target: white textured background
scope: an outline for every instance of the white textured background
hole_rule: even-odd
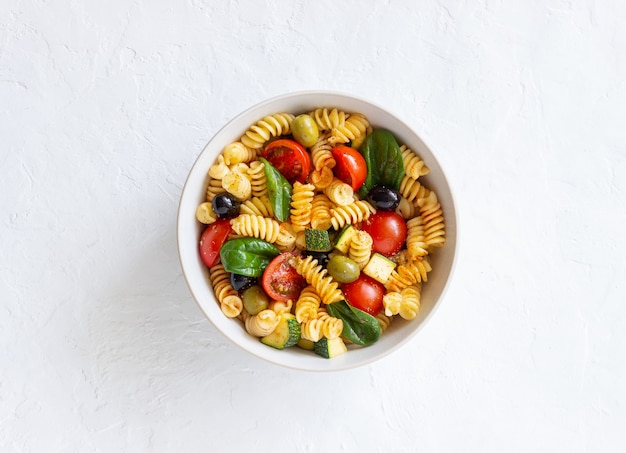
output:
[[[0,452],[218,452],[225,451],[356,452],[625,452],[626,444],[626,5],[622,0],[542,1],[325,1],[3,0],[0,4],[0,272]],[[296,372],[259,361],[226,342],[198,310],[182,279],[175,245],[175,218],[178,199],[188,170],[210,136],[242,110],[273,95],[306,89],[332,89],[367,97],[405,118],[438,154],[455,190],[460,211],[460,255],[454,282],[437,314],[412,342],[381,362],[354,370],[326,375]]]

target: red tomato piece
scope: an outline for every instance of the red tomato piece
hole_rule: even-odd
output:
[[[353,190],[357,190],[364,184],[367,174],[367,165],[365,160],[361,154],[356,149],[343,145],[332,148],[332,154],[336,162],[336,165],[333,170],[337,178],[351,186]]]
[[[373,316],[377,315],[383,307],[383,297],[385,293],[385,288],[383,284],[364,274],[361,274],[358,279],[353,282],[341,285],[341,288],[348,303],[352,306],[368,313]]]
[[[307,283],[304,277],[298,274],[295,268],[289,264],[288,259],[295,255],[293,252],[285,252],[275,257],[269,264],[265,270],[262,277],[262,285],[265,291],[273,300],[280,301],[296,300]]]
[[[373,240],[373,251],[374,251],[386,256],[390,256],[400,251],[406,241],[407,233],[407,225],[405,220],[398,214],[393,211],[379,211],[371,215],[361,225],[361,229],[369,233]]]
[[[279,139],[269,143],[261,153],[261,157],[267,159],[292,185],[296,180],[305,184],[311,169],[311,159],[305,148],[299,143],[293,140],[287,139]]]
[[[200,239],[199,246],[200,255],[202,260],[206,266],[211,267],[215,265],[219,260],[221,247],[226,241],[232,229],[229,219],[220,219],[213,223],[208,225],[203,232]]]

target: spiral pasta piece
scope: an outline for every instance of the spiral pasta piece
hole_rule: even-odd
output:
[[[244,236],[253,237],[264,240],[271,243],[275,243],[277,241],[280,231],[280,223],[273,219],[255,215],[245,214],[240,214],[230,221],[233,231],[238,234]]]
[[[319,262],[308,255],[305,259],[299,256],[293,256],[289,261],[291,265],[295,268],[298,273],[304,277],[309,285],[312,285],[315,290],[324,304],[328,304],[342,300],[344,298],[337,282],[329,275],[327,275],[327,270],[317,263]]]
[[[295,232],[299,232],[310,226],[312,215],[312,202],[315,195],[315,187],[311,184],[304,184],[297,181],[294,182],[291,200],[291,207],[290,211],[291,215],[291,223]]]
[[[312,285],[307,285],[301,292],[295,306],[295,315],[298,322],[303,323],[315,318],[321,303],[321,299],[315,290]]]
[[[330,112],[328,108],[318,108],[309,114],[315,121],[320,131],[327,131],[342,125],[345,123],[346,117],[346,113],[335,108],[333,108]]]
[[[274,217],[274,213],[269,196],[265,195],[260,195],[262,196],[252,198],[243,202],[240,206],[240,214],[247,214],[261,216],[270,218]]]
[[[319,170],[315,169],[310,174],[309,178],[310,182],[314,185],[317,190],[323,190],[327,188],[334,180],[334,175],[332,169],[329,167],[323,167]]]
[[[301,324],[301,336],[304,338],[314,342],[318,341],[322,338],[334,339],[339,337],[342,333],[343,329],[343,321],[328,314],[325,308],[320,307],[315,317]]]
[[[320,170],[326,167],[327,168],[332,169],[337,164],[332,154],[333,145],[329,143],[328,134],[323,134],[318,138],[317,142],[310,147],[311,159],[315,170]]]
[[[402,294],[396,291],[392,291],[386,293],[383,297],[383,302],[384,312],[386,316],[391,317],[399,313],[402,302]]]
[[[260,161],[254,161],[250,163],[249,168],[247,172],[251,185],[251,195],[254,197],[262,197],[268,193],[267,186],[267,179],[265,173],[265,164]]]
[[[332,144],[335,145],[351,141],[358,140],[367,133],[367,131],[370,126],[369,122],[363,114],[356,113],[350,115],[343,124],[339,124],[332,129],[332,134],[328,141]]]
[[[400,186],[399,190],[400,194],[410,202],[416,204],[419,199],[424,198],[428,195],[429,190],[422,185],[419,181],[407,175],[405,175],[402,180]]]
[[[216,297],[220,304],[221,311],[228,317],[233,318],[239,316],[243,309],[243,302],[230,283],[230,274],[226,271],[220,262],[209,269],[209,277]]]
[[[196,219],[200,222],[204,224],[209,224],[213,223],[217,220],[217,216],[214,212],[211,202],[204,202],[197,206],[196,213]]]
[[[399,204],[395,211],[395,212],[401,216],[406,220],[410,219],[416,216],[419,212],[418,207],[414,204],[408,201],[405,197],[401,196]]]
[[[206,199],[211,202],[215,196],[222,193],[225,193],[226,191],[222,185],[222,179],[211,179],[208,184],[206,194]]]
[[[263,337],[268,335],[276,329],[280,321],[280,316],[274,311],[270,309],[265,309],[255,315],[245,317],[244,323],[246,331],[251,335],[257,337]]]
[[[428,246],[424,234],[424,225],[421,216],[418,216],[407,221],[407,231],[406,246],[409,254],[412,259],[429,254],[428,253]]]
[[[320,194],[316,194],[313,198],[311,205],[311,228],[326,230],[332,226],[331,215],[331,209],[335,206],[332,202],[324,193]]]
[[[421,285],[419,286],[410,286],[406,288],[401,291],[402,299],[399,311],[399,315],[403,318],[407,320],[411,320],[415,318],[420,310],[421,304]]]
[[[418,200],[418,205],[420,209],[420,214],[422,219],[424,232],[424,241],[428,247],[443,247],[445,240],[445,229],[443,213],[442,209],[437,199],[435,192],[431,191],[425,198]]]
[[[361,222],[367,219],[371,214],[376,212],[372,205],[368,202],[364,200],[358,200],[346,206],[337,206],[331,209],[331,224],[337,231],[347,224],[353,224]]]
[[[294,250],[296,246],[296,235],[291,224],[287,222],[280,223],[280,226],[278,236],[275,243],[277,247],[281,252],[285,252]]]
[[[339,206],[346,206],[354,202],[354,192],[351,186],[337,178],[334,178],[332,182],[322,191],[334,203]]]
[[[429,261],[423,258],[418,258],[398,265],[391,273],[390,277],[384,285],[388,291],[400,291],[408,286],[418,284],[422,282],[426,282],[428,278],[428,274],[432,269]]]
[[[426,175],[430,173],[430,169],[426,166],[424,161],[412,150],[405,145],[401,145],[400,148],[404,164],[406,175],[407,175],[416,180],[421,176]]]
[[[224,148],[222,152],[224,159],[225,165],[230,165],[240,163],[247,163],[252,161],[256,159],[257,155],[257,151],[246,146],[241,142],[233,142],[228,145]]]
[[[290,299],[285,301],[279,301],[273,300],[269,302],[268,308],[273,311],[277,314],[286,313],[290,313],[292,309],[294,304],[293,300]]]
[[[361,270],[366,266],[370,259],[373,243],[372,237],[365,231],[357,230],[355,235],[351,239],[348,250],[348,257],[355,261]]]
[[[230,171],[221,181],[223,189],[231,194],[240,200],[248,200],[252,195],[252,187],[249,179],[242,173],[238,171]]]
[[[283,135],[287,135],[291,132],[290,127],[295,115],[287,113],[279,113],[274,115],[266,116],[248,129],[240,140],[243,145],[254,150],[262,148],[266,142],[272,138]]]
[[[387,316],[385,312],[385,310],[381,310],[375,317],[381,329],[381,332],[383,332],[389,327],[392,322],[394,318],[393,316]]]
[[[228,166],[225,162],[224,156],[221,153],[218,157],[217,162],[211,166],[208,173],[210,177],[216,179],[221,180],[230,170]]]

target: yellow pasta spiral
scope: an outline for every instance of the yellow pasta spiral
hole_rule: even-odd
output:
[[[294,115],[287,113],[279,113],[274,115],[266,116],[248,129],[239,141],[249,148],[254,149],[262,148],[269,139],[283,135],[288,135],[290,132],[291,123],[294,119]]]
[[[381,329],[381,332],[385,331],[390,325],[394,319],[393,316],[387,316],[384,310],[381,310],[375,317],[378,322]]]
[[[238,171],[230,171],[221,181],[223,189],[231,194],[240,200],[245,200],[250,198],[252,194],[252,187],[249,179],[242,173]]]
[[[419,212],[418,207],[414,204],[408,201],[405,197],[401,196],[399,204],[395,211],[395,212],[401,216],[406,220],[413,218]]]
[[[222,179],[211,179],[208,184],[206,193],[206,197],[208,201],[212,201],[214,197],[218,194],[226,192],[222,185]]]
[[[282,252],[291,251],[295,249],[296,243],[296,234],[293,229],[292,225],[288,222],[284,222],[280,224],[279,233],[275,243],[278,249]]]
[[[424,227],[421,216],[418,216],[407,221],[407,231],[406,246],[410,257],[413,259],[417,257],[426,255],[428,254],[427,245],[424,234]]]
[[[356,113],[351,115],[345,120],[344,124],[339,124],[332,129],[332,134],[328,141],[334,145],[359,139],[366,134],[370,125],[368,119],[362,114]]]
[[[328,314],[326,310],[321,306],[315,317],[305,322],[301,326],[301,335],[302,337],[311,341],[318,341],[324,337],[330,339],[338,338],[342,334],[343,328],[343,321]]]
[[[332,154],[332,150],[333,146],[328,142],[328,134],[322,134],[318,139],[316,143],[310,147],[311,157],[313,164],[315,170],[320,170],[325,167],[332,169],[336,164],[336,162]]]
[[[240,214],[248,214],[261,216],[270,218],[274,217],[273,209],[268,195],[260,195],[262,196],[252,198],[243,202],[240,206]]]
[[[357,263],[360,269],[364,268],[370,260],[373,242],[372,237],[366,231],[358,230],[352,238],[349,245],[348,254],[349,258],[350,258]]]
[[[317,263],[319,262],[308,255],[305,259],[299,256],[293,256],[289,261],[299,274],[305,277],[308,284],[313,286],[315,290],[324,304],[328,304],[342,300],[344,298],[337,282],[329,275],[327,275],[327,270]]]
[[[418,203],[420,210],[424,231],[424,240],[428,247],[442,247],[445,241],[445,229],[443,213],[442,209],[438,201],[435,193],[431,191],[428,196],[419,200]]]
[[[228,166],[225,161],[223,154],[218,155],[218,161],[210,167],[208,174],[212,178],[221,180],[230,170]]]
[[[323,167],[319,170],[315,169],[310,174],[309,178],[310,182],[314,185],[317,190],[323,190],[327,188],[334,180],[334,175],[332,169],[329,167]]]
[[[256,159],[257,155],[257,151],[246,146],[241,142],[233,142],[228,145],[223,149],[222,153],[224,157],[224,162],[228,165],[240,163],[245,163],[250,162]]]
[[[311,184],[305,184],[295,181],[293,187],[291,201],[291,223],[295,232],[303,231],[306,228],[310,226],[312,214],[312,202],[315,195],[315,187]]]
[[[311,228],[326,230],[332,226],[331,217],[331,209],[335,206],[326,195],[322,193],[323,194],[316,194],[312,200],[311,209]]]
[[[253,237],[267,241],[271,243],[275,243],[279,235],[280,229],[280,223],[273,219],[255,215],[245,214],[241,214],[230,221],[233,231],[238,234],[244,236]]]
[[[330,130],[344,124],[346,119],[346,113],[335,108],[333,108],[330,112],[328,108],[318,108],[309,114],[315,121],[320,131],[325,131]]]
[[[421,176],[426,175],[430,173],[430,169],[426,166],[424,161],[412,150],[405,145],[400,146],[406,174],[407,175],[416,180]]]
[[[323,188],[323,193],[327,195],[330,200],[337,205],[342,206],[346,206],[350,204],[354,201],[354,192],[351,186],[337,178],[334,178],[332,182],[324,189]]]
[[[358,200],[346,206],[337,206],[331,209],[331,224],[337,231],[347,224],[354,224],[367,219],[375,210],[371,204],[363,200]]]
[[[265,166],[263,162],[256,160],[251,162],[249,168],[247,172],[250,180],[251,186],[251,192],[253,197],[259,197],[263,196],[267,194],[267,181],[265,173]]]
[[[213,210],[212,203],[210,202],[204,202],[197,206],[196,213],[196,219],[200,222],[204,224],[209,224],[214,223],[217,219],[217,217]]]
[[[295,306],[295,315],[298,322],[303,323],[315,318],[321,303],[321,299],[315,290],[312,285],[307,285],[301,292]]]
[[[258,337],[263,337],[268,335],[275,330],[280,321],[280,316],[274,311],[270,309],[265,309],[255,315],[245,317],[244,323],[246,331],[251,335]]]
[[[421,304],[421,285],[417,286],[410,286],[406,288],[401,291],[402,301],[400,306],[399,313],[401,317],[407,320],[411,320],[415,318],[420,310]]]
[[[385,288],[390,291],[400,291],[406,287],[412,285],[427,281],[428,273],[433,269],[427,259],[421,258],[416,259],[400,264],[393,270],[389,278],[385,284]]]
[[[423,186],[420,182],[413,178],[407,175],[405,175],[402,180],[400,186],[399,190],[400,194],[410,202],[416,204],[418,199],[424,198],[428,194],[429,190]]]
[[[243,309],[243,302],[230,283],[230,274],[226,272],[222,264],[220,262],[209,269],[209,277],[216,297],[220,303],[220,307],[223,313],[228,317],[234,318],[240,315]]]
[[[383,297],[383,303],[384,311],[385,315],[390,317],[398,314],[402,303],[402,294],[398,291],[391,291],[386,293]]]

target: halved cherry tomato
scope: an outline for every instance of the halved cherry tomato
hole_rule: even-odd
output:
[[[400,215],[393,211],[383,211],[379,210],[362,223],[361,228],[368,233],[369,233],[373,240],[372,250],[386,256],[390,256],[398,252],[405,243],[407,235],[407,225],[404,219]]]
[[[200,255],[202,260],[206,266],[211,267],[215,265],[219,260],[221,247],[226,241],[232,229],[229,219],[220,219],[213,223],[208,225],[203,232],[200,239],[199,246]]]
[[[285,252],[275,257],[269,264],[265,270],[262,277],[262,285],[266,293],[273,299],[277,301],[285,301],[292,300],[295,302],[303,288],[307,285],[305,278],[298,274],[295,268],[288,263],[289,258],[295,255],[293,252]]]
[[[336,162],[336,165],[333,171],[340,180],[350,185],[353,190],[357,190],[364,184],[367,174],[367,165],[365,160],[361,154],[356,149],[343,145],[332,148],[332,154]]]
[[[266,158],[292,185],[296,180],[305,184],[311,168],[311,159],[305,148],[296,141],[288,139],[279,139],[271,142],[267,145],[260,156]]]
[[[383,297],[385,293],[385,288],[383,284],[364,274],[361,274],[358,279],[353,282],[341,285],[341,288],[348,303],[352,306],[368,313],[375,317],[383,307]]]

